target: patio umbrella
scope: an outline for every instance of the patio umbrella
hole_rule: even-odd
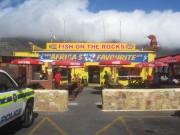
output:
[[[150,67],[154,67],[154,64],[153,63],[145,62],[141,62],[143,63],[139,63],[134,66],[138,68],[142,68],[146,67],[146,68]]]
[[[167,66],[169,65],[162,62],[154,61],[150,61],[152,62],[143,62],[135,65],[135,67],[140,68],[147,67],[145,68],[153,67],[151,68],[163,66]]]
[[[169,64],[166,62],[173,58],[174,57],[168,56],[166,57],[165,57],[158,59],[154,61],[156,64]]]
[[[61,60],[57,60],[52,62],[52,65],[55,66],[64,66],[68,69],[69,68],[82,67],[84,67],[84,63],[80,61],[74,60],[72,60],[68,58],[67,59]],[[68,71],[67,73],[67,81],[68,79]]]
[[[11,61],[11,64],[26,65],[43,65],[44,63],[45,62],[35,59],[34,59],[27,57],[28,58],[19,59],[15,59]]]
[[[27,57],[28,58],[16,59],[12,60],[11,63],[11,64],[22,65],[27,65],[28,69],[27,68],[28,72],[27,70],[29,76],[29,65],[43,65],[44,63],[44,62],[40,60],[34,59]],[[18,71],[19,73],[19,65],[18,67]],[[19,78],[19,74],[18,73],[18,78]]]
[[[72,60],[68,58],[69,59],[61,60],[53,61],[52,64],[54,66],[64,66],[69,67],[74,66],[72,67],[80,66],[84,66],[84,63],[80,61]]]
[[[170,64],[175,63],[180,63],[180,55],[179,55],[172,57],[165,62],[166,63]]]
[[[63,68],[85,68],[85,66],[67,66],[69,67],[65,66],[60,66]]]
[[[135,65],[135,67],[140,68],[144,68],[148,69],[150,67],[154,68],[155,67],[154,63],[150,62],[141,62],[143,63],[139,63]],[[148,74],[148,73],[147,69],[144,73],[145,75],[146,78]]]
[[[161,67],[168,66],[168,64],[166,64],[160,61],[154,60],[156,61],[147,62],[143,62],[135,65],[135,67],[140,68],[146,68],[146,69],[150,67],[153,68],[157,67]],[[148,73],[146,70],[147,74],[148,74]],[[163,59],[162,58],[162,60],[163,60]]]
[[[117,66],[126,65],[130,65],[131,64],[130,61],[126,60],[120,60],[116,58],[112,58],[114,59],[107,60],[103,60],[99,62],[99,65],[102,66],[111,66],[109,67],[113,66],[114,68],[114,82],[116,77],[115,74],[115,67]]]
[[[106,65],[111,66],[114,65],[112,66],[123,65],[130,65],[131,64],[130,61],[126,60],[120,60],[116,58],[114,58],[109,60],[105,60],[99,61],[101,62],[98,64],[102,65]]]

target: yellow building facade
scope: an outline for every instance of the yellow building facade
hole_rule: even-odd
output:
[[[91,84],[96,84],[103,85],[104,80],[103,76],[104,76],[105,71],[107,71],[109,76],[112,80],[117,81],[123,84],[124,85],[128,85],[127,75],[128,76],[140,76],[144,79],[146,79],[147,75],[152,73],[152,69],[146,70],[148,69],[141,68],[143,69],[135,68],[134,65],[139,63],[152,61],[155,59],[156,55],[156,51],[152,50],[148,50],[144,51],[141,49],[137,49],[135,43],[56,43],[52,42],[54,43],[46,43],[46,48],[42,49],[36,46],[32,46],[32,51],[31,56],[37,57],[39,59],[45,62],[51,62],[55,60],[71,59],[84,62],[85,67],[75,68],[69,69],[70,71],[71,69],[71,78],[73,81],[76,77],[81,79],[85,78],[88,83]],[[109,60],[113,58],[115,58],[123,60],[129,60],[131,63],[131,65],[124,65],[117,67],[113,67],[103,66],[99,65],[99,62],[103,60]],[[15,52],[14,55],[16,56],[21,55],[25,55],[25,53],[21,52]],[[64,72],[63,76],[67,76],[66,75],[65,71]],[[44,69],[46,68],[47,64],[45,64]],[[62,67],[63,70],[67,70],[67,69],[66,69]],[[31,55],[26,53],[26,57],[27,55]]]

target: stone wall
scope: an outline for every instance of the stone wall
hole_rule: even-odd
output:
[[[127,110],[136,111],[152,111],[171,110],[179,110],[180,108],[180,89],[176,88],[173,88],[169,89],[152,89],[154,90],[148,89],[103,89],[102,96],[103,94],[103,110],[111,111],[112,110],[119,110],[123,111]]]
[[[35,106],[34,110],[37,111],[49,111],[58,112],[67,111],[68,109],[68,91],[66,90],[35,90]]]

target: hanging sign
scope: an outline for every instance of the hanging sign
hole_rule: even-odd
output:
[[[70,51],[78,51],[91,52],[98,51],[96,52],[100,51],[107,52],[114,51],[118,52],[116,51],[134,51],[136,48],[134,43],[46,43],[46,49],[48,50],[65,51],[65,52]]]
[[[78,52],[74,53],[70,52],[42,52],[40,53],[39,54],[39,59],[44,60],[61,60],[69,58],[73,60],[77,60],[85,62],[98,62],[102,60],[106,60],[111,59],[115,57],[118,59],[125,60],[129,60],[131,62],[148,62],[148,53],[129,52],[128,53],[126,52],[123,53],[122,51],[121,53],[115,52],[97,52],[92,53],[88,52],[89,53],[83,52]]]

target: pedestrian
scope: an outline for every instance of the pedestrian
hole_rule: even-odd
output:
[[[57,90],[59,86],[61,81],[62,76],[61,75],[59,71],[57,71],[57,73],[55,75],[55,87]]]
[[[157,74],[153,76],[153,85],[155,88],[160,87],[160,79],[159,74]]]
[[[105,87],[108,87],[108,75],[106,70],[105,73],[105,74],[103,78],[105,79],[104,83]]]
[[[70,69],[66,72],[68,72],[68,83],[72,82],[71,81],[71,70]]]
[[[174,84],[179,84],[179,79],[174,78],[173,80]]]
[[[167,78],[166,74],[163,74],[160,79],[161,79],[161,82],[167,82],[168,80],[168,76]]]

